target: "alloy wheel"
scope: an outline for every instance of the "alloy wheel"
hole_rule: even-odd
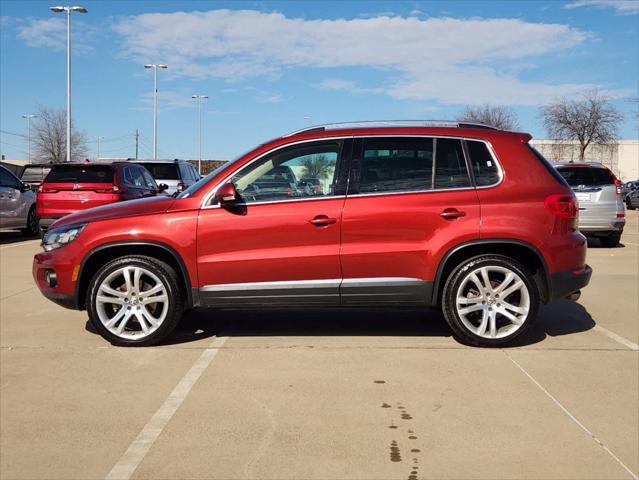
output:
[[[456,310],[464,326],[474,334],[487,339],[498,339],[511,335],[523,325],[530,311],[530,294],[525,282],[518,274],[507,268],[500,266],[485,266],[473,270],[466,274],[457,291],[455,304]]]
[[[99,285],[95,301],[96,312],[101,323],[113,334],[126,339],[139,339],[149,336],[161,326],[165,319],[169,310],[169,299],[166,286],[162,282],[159,277],[147,269],[137,266],[119,268],[108,275]]]

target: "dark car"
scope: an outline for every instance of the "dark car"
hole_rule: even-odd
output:
[[[40,218],[41,225],[46,228],[58,219],[66,215],[79,211],[106,204],[156,195],[162,191],[148,171],[142,166],[127,162],[117,162],[110,164],[90,163],[54,164],[42,183],[38,188],[37,203],[37,213]]]
[[[633,210],[639,208],[639,188],[638,188],[631,191],[626,195],[625,200],[626,205],[629,210]]]
[[[68,308],[87,309],[92,326],[109,342],[127,346],[155,344],[172,332],[186,308],[438,307],[456,336],[469,345],[501,346],[523,336],[535,320],[540,304],[563,298],[576,299],[593,272],[586,261],[586,239],[577,229],[577,199],[560,174],[529,145],[531,135],[469,124],[385,123],[321,126],[280,137],[219,168],[176,197],[158,196],[79,212],[62,219],[43,238],[44,251],[34,257],[33,276],[44,296]],[[295,172],[303,172],[309,155],[322,156],[328,189],[321,195],[292,194]],[[251,185],[270,190],[268,196],[246,195]]]
[[[29,164],[25,165],[20,174],[20,178],[22,182],[29,186],[34,192],[40,186],[50,171],[52,167],[52,163],[47,163],[43,164]]]

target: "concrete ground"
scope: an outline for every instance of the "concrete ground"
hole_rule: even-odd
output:
[[[538,321],[524,344],[510,349],[475,349],[457,343],[439,314],[420,311],[205,311],[188,314],[165,346],[132,350],[112,347],[87,327],[87,314],[63,309],[42,298],[31,279],[30,265],[39,243],[4,234],[0,236],[0,469],[1,479],[82,479],[105,478],[165,479],[345,479],[406,479],[429,478],[498,479],[631,479],[639,473],[639,233],[637,212],[628,212],[628,224],[619,248],[601,248],[595,240],[587,253],[595,272],[579,303],[562,301],[543,307]]]

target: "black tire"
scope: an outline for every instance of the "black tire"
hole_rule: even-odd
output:
[[[36,206],[32,205],[28,212],[26,225],[22,232],[24,236],[35,236],[40,235],[41,231],[39,223],[39,219],[36,213]]]
[[[114,345],[119,346],[148,346],[156,344],[169,335],[177,325],[182,315],[184,308],[184,299],[180,291],[177,274],[171,266],[159,260],[152,257],[137,255],[132,255],[115,259],[105,265],[94,274],[88,289],[86,301],[88,315],[92,325],[100,335]],[[109,331],[100,320],[96,307],[96,298],[99,286],[108,275],[125,266],[139,266],[151,272],[158,277],[167,291],[168,301],[168,312],[164,320],[156,330],[147,336],[140,339],[133,339],[123,338]]]
[[[616,247],[619,243],[621,238],[622,232],[614,232],[605,237],[601,237],[600,239],[601,245],[608,248],[612,248]]]
[[[466,344],[481,347],[500,347],[512,343],[515,339],[523,336],[528,330],[536,319],[539,307],[540,299],[537,283],[530,272],[518,261],[506,256],[492,254],[473,257],[462,262],[451,272],[446,281],[442,296],[442,312],[457,339]],[[529,297],[529,307],[527,315],[522,321],[521,326],[513,332],[500,338],[485,338],[472,331],[464,324],[456,307],[456,301],[457,293],[467,276],[479,268],[493,266],[505,268],[519,276],[526,287]],[[499,318],[499,322],[504,322],[505,318],[502,314]]]

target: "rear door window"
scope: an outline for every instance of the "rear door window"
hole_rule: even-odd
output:
[[[58,165],[53,167],[47,176],[44,182],[51,183],[113,183],[113,168],[109,165]]]
[[[436,141],[436,155],[435,168],[434,189],[440,189],[463,188],[471,186],[461,141],[456,139],[438,138]]]
[[[486,144],[478,141],[467,141],[467,145],[470,158],[470,164],[474,177],[476,186],[487,186],[499,183],[499,169]]]
[[[614,178],[610,172],[606,169],[597,167],[579,166],[573,167],[560,167],[556,169],[571,187],[576,187],[581,185],[588,186],[615,185]]]
[[[370,138],[364,139],[359,186],[359,193],[392,192],[404,192],[428,190],[432,188],[433,147],[434,143],[432,138],[399,138]]]

